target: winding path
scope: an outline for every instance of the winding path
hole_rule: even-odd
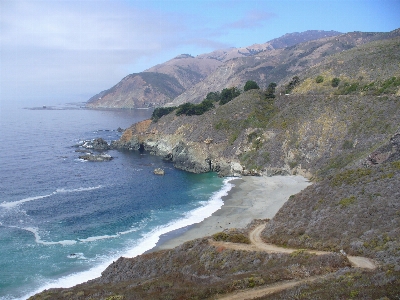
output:
[[[253,231],[250,232],[249,237],[251,243],[250,245],[237,243],[221,242],[209,240],[209,243],[214,246],[237,250],[258,251],[262,251],[272,253],[292,253],[299,250],[297,249],[284,248],[269,244],[264,242],[261,237],[261,233],[267,224],[258,225]],[[248,299],[252,299],[277,292],[294,287],[303,283],[310,282],[329,276],[329,274],[324,275],[314,276],[299,280],[293,280],[272,284],[265,287],[251,289],[239,291],[219,297],[218,299],[241,300]],[[374,269],[378,266],[370,259],[365,257],[353,256],[347,256],[348,259],[352,266],[356,268],[370,269]],[[327,254],[331,252],[312,250],[306,250],[305,251],[318,255]]]

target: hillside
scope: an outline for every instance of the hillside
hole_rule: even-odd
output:
[[[399,29],[389,33],[372,33],[354,32],[332,37],[327,37],[316,40],[312,40],[284,48],[261,52],[249,57],[232,59],[219,67],[204,80],[200,82],[180,95],[167,105],[174,106],[187,102],[200,103],[209,92],[216,91],[235,86],[242,88],[247,80],[253,80],[257,82],[261,88],[266,88],[271,81],[280,84],[287,83],[294,76],[319,64],[335,53],[339,53],[370,42],[384,40],[395,37],[400,35]]]
[[[322,31],[312,30],[301,33],[292,33],[263,44],[259,44],[241,48],[234,48],[223,50],[219,50],[206,54],[198,55],[196,58],[188,54],[182,54],[166,62],[150,68],[140,73],[131,74],[122,79],[120,82],[111,88],[103,91],[90,98],[87,103],[87,107],[92,108],[130,108],[162,106],[171,101],[183,92],[205,79],[209,75],[215,71],[217,67],[234,58],[249,57],[275,49],[291,46],[297,43],[340,34],[334,31]]]
[[[242,93],[227,103],[212,102],[213,107],[199,115],[177,114],[180,107],[159,118],[138,123],[125,130],[120,140],[111,144],[115,149],[144,150],[170,161],[178,168],[196,173],[213,171],[223,175],[251,175],[300,174],[312,180],[313,184],[296,195],[292,195],[262,232],[262,238],[267,242],[285,247],[300,249],[290,254],[240,250],[245,246],[217,246],[205,238],[188,242],[174,249],[145,254],[131,259],[121,258],[105,270],[100,278],[69,289],[53,289],[37,295],[32,299],[155,299],[214,299],[223,294],[295,280],[300,283],[257,299],[331,299],[333,294],[337,299],[395,299],[400,297],[400,94],[400,39],[398,30],[387,34],[354,33],[296,45],[291,49],[272,50],[262,55],[280,57],[280,62],[288,62],[281,68],[293,70],[282,74],[281,84],[277,86],[274,97],[269,89],[253,89]],[[248,243],[249,233],[260,221],[255,221],[247,227],[215,235],[229,241]],[[337,252],[368,257],[377,263],[377,269],[351,268],[347,260]],[[331,251],[335,253],[319,256],[311,254],[303,249]],[[307,68],[300,63],[299,56],[311,64]],[[237,74],[257,74],[258,63],[251,72]],[[248,57],[237,61],[250,61],[256,58]],[[278,62],[276,74],[281,73]],[[300,281],[308,277],[314,280]]]

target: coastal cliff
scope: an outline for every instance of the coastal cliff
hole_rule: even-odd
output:
[[[351,33],[356,37],[366,37],[371,43],[358,41],[346,51],[329,54],[316,65],[293,74],[293,78],[283,79],[272,95],[266,88],[247,90],[227,103],[213,102],[209,110],[197,115],[179,114],[177,107],[160,117],[134,124],[125,130],[120,140],[111,143],[113,148],[130,151],[146,151],[170,161],[178,168],[194,173],[217,172],[222,176],[233,175],[253,175],[300,174],[314,182],[298,194],[292,195],[271,220],[256,221],[244,229],[227,230],[213,237],[246,244],[250,231],[259,221],[267,224],[259,239],[281,246],[299,248],[296,252],[268,254],[252,250],[233,250],[221,244],[215,245],[205,238],[190,241],[174,249],[145,254],[135,258],[121,258],[108,267],[99,278],[69,289],[52,289],[36,295],[32,299],[182,299],[214,299],[222,294],[305,278],[321,275],[318,279],[263,295],[261,299],[329,299],[334,295],[341,299],[394,299],[400,296],[400,204],[399,200],[400,160],[400,40],[398,29],[380,40],[378,34]],[[346,254],[361,255],[375,262],[379,266],[366,270],[358,268],[351,269]],[[308,253],[305,249],[325,250],[333,253],[320,256]],[[249,200],[244,196],[243,203]],[[204,90],[198,94],[204,96]]]

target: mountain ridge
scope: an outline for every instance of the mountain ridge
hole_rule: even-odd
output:
[[[128,75],[114,86],[95,95],[88,100],[87,107],[94,108],[120,108],[149,107],[162,106],[169,102],[186,90],[201,82],[217,68],[230,60],[242,57],[250,57],[263,52],[292,45],[299,42],[340,34],[339,32],[333,31],[325,31],[311,30],[301,33],[295,33],[287,34],[281,38],[277,38],[263,44],[255,44],[249,47],[233,48],[226,50],[218,50],[208,53],[199,55],[195,57],[187,54],[180,55],[166,62],[159,64],[148,69],[143,72]],[[161,73],[171,77],[164,77],[165,82],[159,81],[155,82],[146,80],[144,72]],[[162,93],[163,87],[172,85],[175,93]],[[180,83],[180,88],[175,84],[170,83],[176,80]]]

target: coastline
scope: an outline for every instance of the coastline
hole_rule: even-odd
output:
[[[224,203],[222,207],[207,218],[201,222],[167,233],[161,236],[156,246],[147,252],[152,252],[165,249],[171,249],[185,242],[195,239],[210,236],[225,229],[234,228],[245,228],[253,219],[261,219],[272,218],[289,198],[290,196],[299,192],[311,184],[307,179],[301,176],[275,176],[271,177],[263,176],[258,177],[252,176],[248,176],[238,179],[234,179],[230,182],[234,185],[227,195],[222,198]]]

